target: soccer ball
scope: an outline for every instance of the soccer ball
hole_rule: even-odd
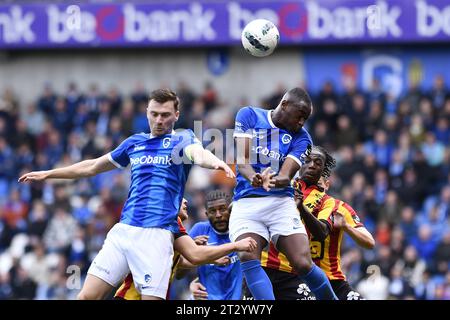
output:
[[[242,44],[246,51],[252,55],[256,57],[264,57],[270,55],[274,51],[278,44],[280,39],[279,32],[276,26],[270,21],[263,19],[257,19],[252,21],[246,25],[242,32],[241,38]]]

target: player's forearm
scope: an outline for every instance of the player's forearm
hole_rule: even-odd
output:
[[[217,246],[199,246],[192,254],[193,256],[189,259],[192,264],[198,265],[210,263],[214,263],[218,259],[233,252],[237,250],[237,247],[235,243],[228,243]]]
[[[274,177],[275,181],[275,188],[283,188],[289,186],[291,183],[291,179],[287,176],[286,176],[279,175]]]
[[[304,222],[305,222],[306,227],[312,235],[316,240],[321,241],[325,239],[328,236],[330,231],[327,225],[323,222],[318,219],[311,213],[301,204],[299,209]]]
[[[366,249],[373,249],[375,245],[375,241],[372,235],[366,230],[362,228],[355,228],[348,225],[347,224],[344,228],[345,232],[348,233],[351,238],[360,246]]]
[[[66,167],[49,170],[48,169],[46,179],[74,179],[92,176],[95,175],[95,159],[91,159],[89,160],[85,160]]]
[[[208,169],[212,169],[216,168],[219,163],[221,163],[221,160],[219,159],[213,154],[208,150],[204,149],[201,150],[194,153],[193,154],[193,161],[195,164]]]
[[[246,179],[251,182],[253,177],[256,173],[251,164],[238,164],[237,166],[240,174]]]

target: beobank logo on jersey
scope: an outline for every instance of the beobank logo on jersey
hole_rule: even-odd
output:
[[[172,165],[172,159],[169,155],[163,156],[158,156],[146,155],[140,157],[134,158],[130,158],[130,162],[131,166],[142,165],[159,165],[168,166]]]

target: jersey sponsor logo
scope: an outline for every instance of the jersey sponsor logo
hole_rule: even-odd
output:
[[[130,158],[130,162],[132,166],[135,165],[155,164],[168,166],[172,165],[172,159],[168,155],[164,156],[154,156],[149,155],[145,156],[142,156],[138,158]]]
[[[145,146],[135,146],[135,147],[133,151],[140,151],[145,149]]]
[[[285,160],[286,157],[281,154],[278,152],[271,150],[270,151],[267,147],[259,146],[256,147],[252,146],[252,152],[266,156],[275,160],[281,161]]]
[[[171,138],[169,137],[167,137],[163,139],[163,146],[164,148],[168,148],[170,146]]]
[[[282,140],[283,144],[287,144],[291,142],[292,138],[292,136],[288,134],[284,134],[282,137]]]

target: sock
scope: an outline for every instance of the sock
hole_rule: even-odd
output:
[[[337,296],[336,296],[326,275],[317,265],[313,264],[313,268],[304,276],[300,276],[301,280],[305,282],[314,294],[318,300],[338,300]]]
[[[251,260],[241,263],[242,271],[246,280],[247,286],[255,300],[275,300],[273,292],[273,288],[269,278],[266,273],[262,268],[259,260]]]

